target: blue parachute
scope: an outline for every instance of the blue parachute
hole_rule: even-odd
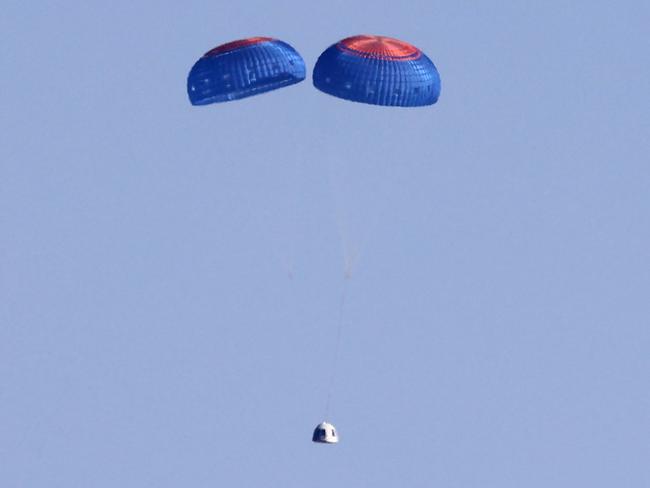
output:
[[[256,95],[300,82],[305,78],[305,64],[300,55],[288,44],[276,39],[265,37],[255,37],[235,41],[221,45],[209,51],[194,64],[188,76],[187,85],[188,96],[193,105],[203,105],[234,100]]]
[[[313,83],[316,88],[330,95],[353,101],[377,105],[411,107],[430,105],[436,103],[440,94],[441,84],[439,74],[433,62],[421,51],[409,43],[388,37],[369,35],[360,35],[347,38],[331,46],[321,54],[314,68],[313,75]]]

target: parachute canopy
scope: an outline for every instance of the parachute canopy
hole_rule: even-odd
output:
[[[209,51],[194,64],[188,76],[187,87],[189,98],[193,105],[203,105],[239,99],[263,93],[300,82],[305,78],[305,64],[300,55],[288,44],[279,40],[267,37],[253,37],[223,44]]]
[[[359,35],[344,39],[331,46],[320,55],[313,72],[313,83],[316,88],[328,94],[348,100],[376,105],[414,107],[434,104],[438,99],[441,87],[440,76],[433,62],[418,48],[406,42],[384,36],[366,35]]]

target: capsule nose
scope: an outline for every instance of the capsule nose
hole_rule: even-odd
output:
[[[316,427],[313,434],[312,439],[313,442],[331,444],[338,443],[338,436],[335,429],[333,425],[326,422],[323,422]]]

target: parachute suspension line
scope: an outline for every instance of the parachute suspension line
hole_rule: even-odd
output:
[[[342,331],[344,323],[344,315],[347,295],[348,283],[350,278],[350,274],[346,268],[340,299],[336,339],[332,363],[332,367],[328,386],[325,413],[325,422],[329,417],[330,407],[333,389],[337,373],[338,365],[338,361],[340,353],[340,347]]]
[[[343,262],[343,272],[337,322],[334,348],[331,357],[331,371],[327,391],[325,411],[325,420],[329,419],[331,405],[338,374],[341,344],[343,329],[345,325],[345,316],[348,297],[348,290],[356,258],[356,253],[351,238],[350,227],[351,221],[346,200],[345,183],[347,179],[345,163],[341,166],[341,159],[325,154],[327,177],[333,207],[333,214],[341,247]],[[328,130],[331,126],[324,126],[324,131]],[[335,133],[331,133],[330,138],[335,137]]]

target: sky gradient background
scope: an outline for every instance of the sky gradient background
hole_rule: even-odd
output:
[[[363,2],[22,2],[3,3],[0,73],[0,487],[253,487],[615,487],[650,487],[650,267],[649,2],[414,2],[402,7],[385,1]],[[350,103],[316,92],[310,81],[242,101],[196,108],[187,101],[185,78],[196,58],[219,43],[250,36],[275,36],[291,44],[304,56],[309,74],[320,52],[340,38],[363,32],[406,39],[430,55],[442,75],[442,95],[437,105],[422,109],[392,109]],[[323,416],[344,267],[341,240],[355,257],[331,413],[343,441],[336,447],[311,444],[311,431]]]

